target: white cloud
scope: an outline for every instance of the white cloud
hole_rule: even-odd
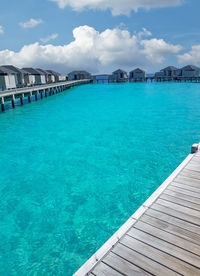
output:
[[[73,10],[77,11],[81,11],[85,9],[90,9],[97,10],[95,9],[103,10],[110,9],[113,15],[121,15],[119,14],[129,15],[131,11],[133,11],[137,12],[140,8],[148,10],[152,8],[160,8],[172,6],[176,6],[180,5],[184,1],[182,0],[49,0],[55,2],[56,2],[60,8],[64,8],[68,6],[72,8]]]
[[[86,26],[81,26],[74,29],[73,32],[74,39],[71,43],[60,46],[54,46],[50,44],[41,46],[39,42],[25,46],[18,52],[10,51],[8,50],[0,51],[0,64],[13,64],[20,67],[32,66],[35,67],[52,68],[61,72],[65,72],[75,69],[85,69],[91,72],[98,72],[99,69],[122,67],[128,67],[132,68],[139,66],[146,68],[152,64],[160,64],[165,59],[166,55],[175,55],[181,50],[181,46],[170,44],[161,39],[152,38],[150,39],[141,39],[141,33],[132,35],[128,30],[122,30],[118,28],[112,29],[107,29],[100,33],[92,27]],[[150,32],[145,29],[144,34],[150,35]]]
[[[200,63],[200,45],[195,45],[193,46],[192,46],[190,51],[181,55],[178,55],[178,60],[180,64],[192,64],[199,65]]]
[[[44,22],[40,19],[34,19],[32,18],[26,22],[21,22],[19,23],[22,28],[33,28],[42,23]]]
[[[40,41],[43,41],[41,42],[46,43],[50,41],[51,40],[55,40],[58,36],[58,35],[56,32],[55,34],[49,35],[49,36],[45,38],[41,38]]]
[[[160,63],[164,62],[165,58],[165,56],[170,54],[174,55],[179,53],[182,49],[182,46],[180,45],[174,45],[166,42],[162,39],[158,39],[155,38],[148,40],[143,40],[142,39],[141,44],[144,48],[143,53],[146,55],[147,59],[153,63]]]
[[[3,26],[0,25],[0,34],[4,34],[4,30]]]

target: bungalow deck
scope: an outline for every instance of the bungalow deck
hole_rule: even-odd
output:
[[[152,195],[131,217],[75,274],[73,276],[81,276],[85,275],[96,276],[103,276],[142,275],[200,275],[200,152],[197,145],[192,146],[192,152],[156,191]]]

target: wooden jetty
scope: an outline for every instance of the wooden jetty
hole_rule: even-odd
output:
[[[196,276],[200,275],[200,157],[199,144],[192,145],[192,152],[156,191],[152,195],[130,218],[73,276],[82,276],[86,275],[95,276],[150,275],[166,276],[175,275],[189,275]]]
[[[33,95],[36,101],[40,98],[41,100],[45,97],[54,95],[72,87],[84,84],[90,83],[92,81],[88,79],[83,79],[85,80],[67,81],[61,82],[48,84],[29,87],[16,89],[8,90],[4,91],[0,91],[0,100],[1,110],[5,112],[5,102],[11,102],[12,107],[14,108],[16,103],[16,101],[20,101],[20,103],[22,106],[24,102],[24,98],[27,98],[29,103],[31,102],[31,98]]]

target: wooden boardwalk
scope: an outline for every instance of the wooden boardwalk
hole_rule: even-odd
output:
[[[79,276],[87,275],[94,276],[107,276],[138,275],[168,275],[189,275],[196,276],[200,275],[200,151],[188,156],[183,162],[173,173],[158,189],[119,230],[111,237],[109,241],[86,262],[74,275]]]
[[[47,84],[28,87],[12,89],[4,91],[0,91],[0,105],[1,111],[5,111],[5,102],[11,102],[13,109],[15,106],[15,102],[19,100],[22,106],[24,102],[24,98],[28,97],[28,101],[30,104],[31,100],[31,97],[34,96],[36,101],[38,100],[38,95],[40,99],[43,99],[44,97],[51,96],[58,93],[62,92],[72,87],[84,84],[88,84],[92,81],[89,79],[82,79],[84,80],[66,81],[60,82]]]

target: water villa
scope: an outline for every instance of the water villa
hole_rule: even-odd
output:
[[[112,78],[113,82],[119,82],[119,83],[123,82],[127,82],[128,80],[128,75],[126,71],[119,69],[115,71],[112,73]]]
[[[89,79],[91,78],[91,74],[89,72],[85,71],[73,71],[68,74],[68,79],[71,80],[78,80],[85,79]]]
[[[156,81],[194,81],[199,82],[200,80],[200,68],[196,66],[192,65],[187,65],[187,66],[180,68],[180,69],[173,66],[169,66],[161,70],[159,71],[161,72],[156,72],[154,78],[152,78]]]
[[[142,82],[146,81],[146,75],[145,71],[139,68],[138,68],[134,70],[132,70],[129,74],[129,81],[132,82]]]

